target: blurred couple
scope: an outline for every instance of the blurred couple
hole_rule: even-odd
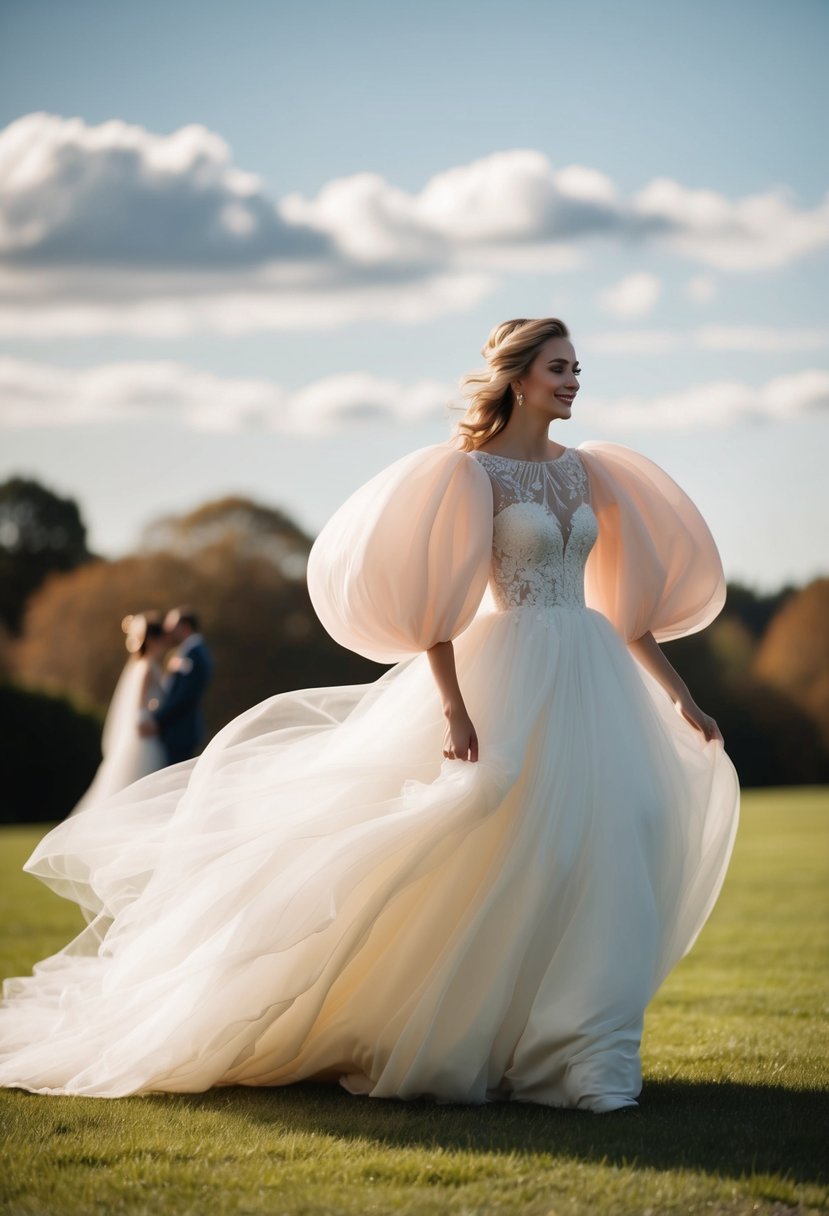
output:
[[[101,743],[103,759],[88,790],[70,813],[74,814],[115,793],[153,771],[191,759],[204,738],[204,723],[201,702],[213,672],[213,658],[201,634],[199,617],[189,606],[171,608],[162,619],[156,611],[126,616],[121,623],[129,656],[117,683],[104,724]],[[165,668],[162,657],[175,646]]]

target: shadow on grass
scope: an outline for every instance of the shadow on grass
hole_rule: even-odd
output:
[[[821,1184],[829,1175],[826,1147],[829,1095],[824,1091],[753,1085],[654,1081],[646,1084],[640,1097],[640,1114],[596,1114],[517,1102],[494,1102],[484,1106],[440,1105],[426,1099],[407,1101],[355,1097],[336,1085],[308,1082],[273,1088],[223,1087],[200,1094],[149,1094],[135,1100],[155,1104],[176,1102],[207,1111],[220,1109],[224,1117],[246,1124],[267,1124],[274,1129],[372,1141],[391,1148],[436,1148],[484,1153],[550,1153],[582,1160],[669,1170],[684,1168],[731,1177],[754,1174],[778,1175],[793,1182]]]

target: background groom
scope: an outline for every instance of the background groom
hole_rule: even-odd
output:
[[[178,648],[166,668],[163,698],[157,707],[149,706],[153,722],[146,723],[140,728],[142,734],[159,734],[166,752],[168,766],[192,758],[199,746],[206,730],[200,702],[213,673],[213,659],[199,630],[199,620],[197,614],[187,606],[170,609],[164,619],[164,632]]]

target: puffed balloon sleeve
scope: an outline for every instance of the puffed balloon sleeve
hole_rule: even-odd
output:
[[[306,582],[313,607],[325,629],[338,643],[378,663],[395,663],[459,634],[472,622],[486,589],[492,560],[493,496],[489,475],[471,455],[445,442],[414,450],[380,471],[350,495],[325,524],[309,551]]]
[[[650,630],[657,642],[667,641],[702,630],[719,614],[726,600],[726,582],[717,545],[701,513],[683,489],[655,462],[623,444],[593,440],[581,443],[578,449],[588,469],[592,507],[600,530],[585,566],[585,603],[606,615],[627,643]]]

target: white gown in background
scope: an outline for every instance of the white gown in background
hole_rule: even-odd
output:
[[[141,737],[138,728],[140,721],[150,719],[148,703],[163,696],[163,672],[160,664],[147,655],[128,657],[121,673],[108,708],[101,739],[102,760],[88,789],[69,814],[75,815],[95,803],[102,801],[148,774],[156,771],[166,765],[166,753],[158,736]]]
[[[353,1094],[471,1103],[510,1099],[601,1111],[634,1104],[641,1087],[640,1041],[645,1007],[669,971],[692,946],[720,892],[736,833],[740,795],[737,774],[720,740],[705,740],[625,646],[649,628],[659,642],[700,630],[722,610],[726,585],[716,544],[693,502],[657,464],[623,445],[589,440],[550,461],[530,462],[459,449],[450,440],[408,453],[356,490],[330,519],[309,554],[308,584],[313,606],[330,634],[348,648],[394,666],[370,683],[284,692],[250,708],[221,730],[199,756],[156,773],[59,825],[42,839],[23,868],[81,906],[88,926],[64,949],[4,983],[0,1019],[0,1084],[42,1093],[106,1097],[233,1085],[276,1086],[307,1079],[337,1081]],[[442,758],[445,723],[426,648],[452,637],[461,692],[480,741],[478,762]]]

